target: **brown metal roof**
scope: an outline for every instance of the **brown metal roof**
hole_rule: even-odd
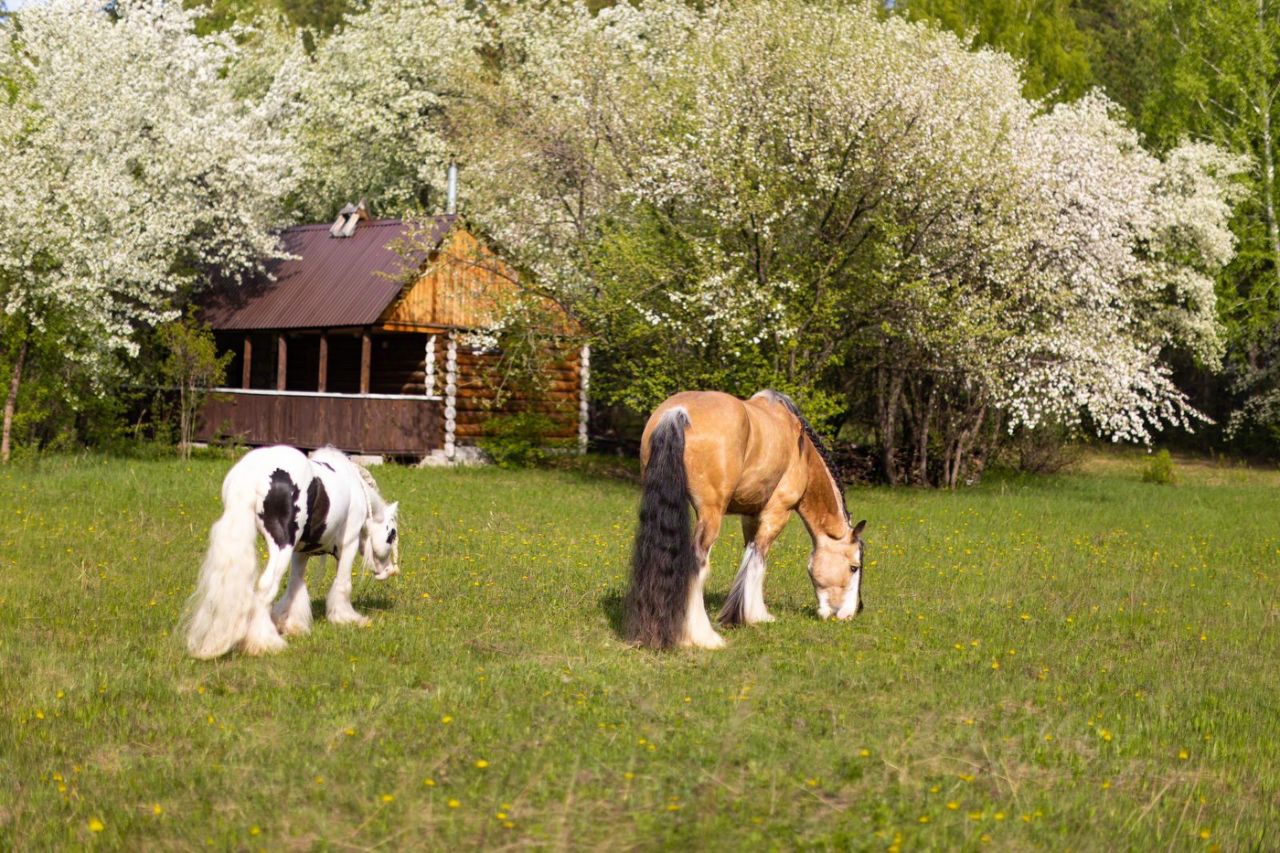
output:
[[[408,282],[405,273],[421,264],[398,253],[388,245],[407,236],[410,229],[402,219],[362,221],[351,237],[341,238],[330,237],[330,224],[303,225],[287,229],[280,235],[284,250],[297,258],[276,262],[269,267],[276,280],[218,287],[204,303],[203,317],[216,330],[328,328],[374,324]],[[456,215],[433,217],[427,245],[437,247],[457,220]]]

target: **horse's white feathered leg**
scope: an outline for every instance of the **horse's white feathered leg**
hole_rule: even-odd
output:
[[[269,558],[266,566],[258,580],[248,630],[241,644],[242,651],[251,655],[276,652],[285,648],[286,644],[272,620],[270,610],[272,601],[279,588],[280,580],[291,559],[293,547],[278,548],[269,540],[268,546]]]
[[[272,611],[273,620],[282,635],[301,634],[308,633],[312,626],[312,615],[310,598],[305,579],[308,556],[295,553],[292,558],[292,564],[289,581],[284,595],[277,603]]]
[[[200,571],[197,588],[187,604],[187,614],[184,618],[187,649],[193,657],[205,659],[215,658],[229,651],[246,636],[255,599],[253,582],[257,570],[255,548],[257,533],[254,505],[256,498],[252,483],[244,477],[230,481],[224,490],[224,513],[211,527],[209,547]]]
[[[330,623],[368,625],[370,620],[356,612],[351,602],[352,586],[352,569],[359,544],[358,540],[344,543],[338,557],[338,566],[335,579],[326,598],[326,616]]]

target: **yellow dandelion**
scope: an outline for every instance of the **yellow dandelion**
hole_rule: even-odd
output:
[[[453,721],[453,717],[447,714],[441,717],[441,723],[446,725],[451,723]]]
[[[315,775],[314,780],[315,784],[320,785],[324,785],[324,777],[320,775]]]
[[[384,793],[381,797],[381,801],[384,803],[388,803],[393,802],[395,798],[393,794],[388,793]]]
[[[941,790],[939,785],[934,785],[930,787],[930,793],[937,793]]]
[[[509,829],[514,828],[514,823],[510,821],[503,821],[503,827]]]
[[[623,774],[624,779],[631,780],[635,778],[635,773],[628,771]]]
[[[988,834],[985,833],[980,836],[980,841],[983,843],[989,843],[993,838]]]
[[[348,737],[352,737],[356,735],[356,729],[352,727],[348,727],[345,731],[345,733]]]
[[[810,787],[816,787],[818,784],[818,780],[814,778],[810,778],[806,780],[806,784]]]
[[[860,750],[859,755],[862,757],[868,757],[872,754],[869,749],[864,748]]]
[[[489,766],[489,762],[484,759],[480,759],[475,762],[475,767],[480,769],[484,769]]]
[[[998,661],[993,660],[991,665],[991,669],[993,670],[997,670],[1001,667]]]
[[[1101,784],[1102,789],[1106,790],[1110,788],[1111,784],[1109,780],[1104,780]]]
[[[461,804],[459,800],[450,798],[447,804],[449,808],[454,809],[459,808]]]
[[[42,710],[37,710],[35,714],[35,718],[43,720],[45,716]]]
[[[257,825],[251,826],[249,831],[251,836],[258,836],[261,832],[260,828]]]
[[[1211,833],[1209,829],[1205,828],[1200,830],[1199,837],[1203,840],[1207,840],[1211,837]]]
[[[1005,813],[1001,812],[996,812],[993,816],[994,820],[999,821],[1003,821],[1006,817]]]
[[[1178,756],[1179,760],[1186,760],[1189,758],[1189,754],[1187,750],[1184,749],[1179,751]]]
[[[968,813],[969,819],[973,821],[979,821],[983,819],[984,813],[980,811],[972,811]]]
[[[104,822],[97,818],[93,818],[88,821],[88,827],[91,832],[97,833],[102,832],[105,828]]]
[[[672,812],[680,810],[682,808],[681,804],[677,803],[669,803],[666,808],[667,810]]]
[[[163,814],[163,807],[159,803],[155,803],[152,808],[153,815],[159,816]]]
[[[502,821],[507,819],[507,814],[504,812],[497,812],[495,816],[498,820]]]
[[[918,818],[919,823],[924,824],[928,823],[930,821],[930,817],[927,815],[923,815]]]
[[[946,808],[949,810],[955,811],[959,809],[959,802],[951,801],[946,804]]]
[[[424,786],[430,787],[434,787],[436,784],[435,780],[431,778],[426,778],[423,782]]]

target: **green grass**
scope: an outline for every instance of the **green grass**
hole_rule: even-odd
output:
[[[1139,849],[1280,848],[1280,525],[1280,480],[1273,474],[1182,465],[1177,487],[1142,484],[1136,458],[1109,458],[1076,474],[1036,480],[996,479],[957,494],[875,489],[850,492],[853,514],[870,519],[865,612],[850,624],[818,622],[804,567],[808,540],[794,521],[773,553],[766,595],[778,623],[730,632],[726,651],[657,654],[627,648],[616,634],[637,495],[634,484],[562,472],[378,469],[383,493],[402,502],[403,574],[383,584],[359,577],[355,605],[374,618],[368,629],[317,627],[275,658],[186,659],[172,631],[196,575],[227,463],[87,458],[50,458],[0,468],[0,850],[93,845],[135,848],[675,847],[960,848]],[[716,550],[709,599],[718,606],[737,564],[740,537],[731,525]],[[310,587],[318,609],[334,569],[330,560]]]

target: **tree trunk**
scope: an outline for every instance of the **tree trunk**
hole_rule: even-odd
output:
[[[22,372],[29,348],[29,335],[24,335],[12,373],[3,416],[3,430],[0,436],[0,463],[8,463],[11,453],[11,439],[12,425],[16,408],[16,401],[20,386]]]
[[[882,368],[881,372],[878,427],[882,465],[886,479],[892,485],[896,485],[899,480],[896,462],[897,441],[896,432],[896,418],[903,387],[903,377],[898,371]],[[886,381],[885,372],[889,373]]]
[[[1271,111],[1273,106],[1272,95],[1269,91],[1264,93],[1257,105],[1260,111],[1263,157],[1263,173],[1264,210],[1266,219],[1269,247],[1271,251],[1273,266],[1273,274],[1280,283],[1280,226],[1277,222],[1275,208],[1275,170]],[[1257,20],[1260,30],[1265,33],[1266,24],[1264,0],[1257,0]]]
[[[917,480],[922,485],[928,485],[928,444],[932,418],[936,404],[937,388],[936,384],[931,386],[928,398],[921,418],[919,432],[917,436]]]
[[[188,402],[189,395],[187,378],[183,377],[179,383],[180,398],[179,402],[180,414],[180,442],[179,446],[181,459],[190,459],[191,419]]]

